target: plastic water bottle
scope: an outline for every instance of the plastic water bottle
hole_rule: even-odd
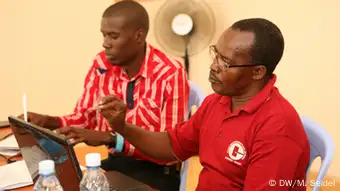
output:
[[[80,191],[109,191],[109,184],[105,175],[104,174],[100,169],[101,163],[101,155],[98,153],[90,153],[86,155],[86,165],[87,169],[80,183]]]
[[[63,189],[59,181],[55,175],[55,164],[53,160],[44,160],[39,162],[39,175],[40,175],[34,186],[34,191],[63,191]]]

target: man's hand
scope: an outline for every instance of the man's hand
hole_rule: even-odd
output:
[[[27,112],[27,118],[28,122],[32,123],[39,126],[44,127],[48,120],[48,116],[39,114],[37,113],[31,112]],[[22,114],[18,117],[21,119],[24,119],[24,114]]]
[[[99,103],[98,107],[98,111],[107,121],[111,127],[112,128],[119,133],[123,131],[125,124],[125,120],[127,107],[126,104],[115,95],[108,95],[110,96],[103,97]]]
[[[80,128],[69,127],[65,127],[57,130],[57,133],[65,135],[68,140],[69,140],[71,144],[75,144],[74,145],[79,143],[84,142],[88,145],[93,146],[98,146],[111,143],[112,139],[110,133],[101,131],[91,130]]]
[[[53,130],[60,127],[60,122],[57,118],[46,115],[44,115],[32,112],[27,112],[27,118],[28,122],[32,123],[33,124]],[[20,114],[22,115],[18,116],[20,119],[24,119],[24,114]]]

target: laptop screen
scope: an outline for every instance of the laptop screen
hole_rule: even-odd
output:
[[[64,136],[59,135],[51,131],[32,124],[26,122],[18,118],[10,116],[9,121],[14,135],[18,143],[22,155],[30,172],[32,179],[36,178],[38,174],[38,163],[42,160],[51,159],[49,160],[54,160],[56,169],[56,175],[64,189],[65,190],[79,190],[79,184],[82,177],[82,173],[73,149],[73,146],[68,144]]]

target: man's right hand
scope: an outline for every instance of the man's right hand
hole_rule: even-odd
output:
[[[47,128],[53,130],[60,127],[60,122],[57,118],[46,115],[44,115],[32,112],[27,112],[27,118],[28,122],[29,122],[36,125]],[[19,118],[24,119],[24,114],[21,114],[19,117]]]
[[[104,117],[113,129],[119,133],[121,133],[122,132],[125,125],[126,112],[127,108],[126,104],[117,96],[115,95],[108,95],[110,96],[103,97],[99,103],[98,110],[100,114]]]

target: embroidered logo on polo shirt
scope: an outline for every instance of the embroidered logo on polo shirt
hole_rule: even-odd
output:
[[[224,158],[232,162],[233,162],[238,165],[241,165],[241,163],[237,161],[244,159],[246,155],[246,151],[242,143],[238,141],[233,141],[229,146],[227,151],[227,153],[229,155]]]

